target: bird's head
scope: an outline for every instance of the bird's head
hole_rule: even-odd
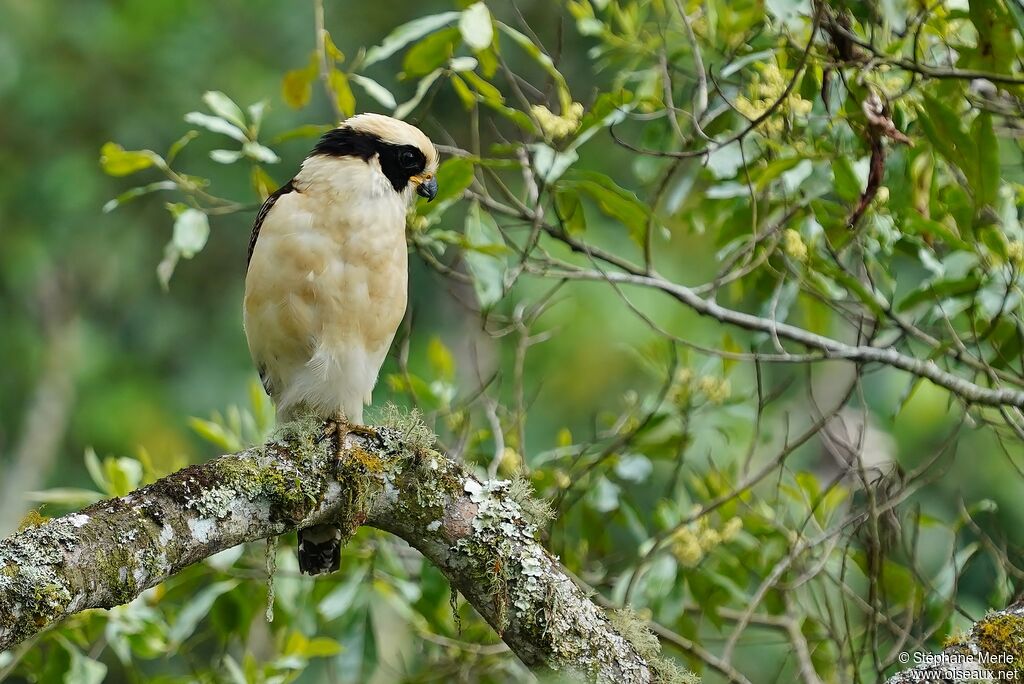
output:
[[[416,127],[398,119],[378,114],[366,113],[354,116],[344,121],[336,128],[324,134],[312,152],[310,158],[320,155],[336,157],[356,157],[379,168],[389,184],[397,193],[402,194],[409,190],[432,201],[437,192],[436,174],[439,155],[428,137]]]

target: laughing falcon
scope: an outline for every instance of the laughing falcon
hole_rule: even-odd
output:
[[[416,194],[431,200],[436,193],[437,151],[420,129],[384,115],[362,114],[350,118],[322,136],[293,179],[268,197],[257,214],[249,243],[244,302],[244,325],[250,351],[266,390],[276,403],[279,424],[292,418],[296,409],[303,406],[326,419],[361,424],[381,367],[406,310],[408,270],[405,233],[406,213]],[[319,525],[299,531],[298,561],[301,571],[312,575],[337,570],[340,560],[340,532],[333,526]]]

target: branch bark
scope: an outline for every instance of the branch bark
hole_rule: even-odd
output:
[[[603,682],[647,682],[659,680],[657,653],[628,641],[535,539],[535,525],[524,515],[523,500],[507,481],[479,481],[458,464],[430,448],[433,438],[425,427],[411,420],[407,425],[376,429],[377,438],[349,432],[341,439],[342,457],[335,467],[332,440],[322,438],[324,425],[310,418],[287,426],[269,443],[184,469],[124,497],[105,501],[0,541],[0,651],[81,610],[121,605],[188,566],[226,548],[330,520],[353,532],[362,523],[396,534],[423,553],[494,628],[523,663]]]

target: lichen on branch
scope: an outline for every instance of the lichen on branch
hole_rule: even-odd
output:
[[[1006,609],[989,613],[972,625],[969,631],[947,639],[941,652],[932,654],[908,651],[901,661],[916,665],[897,673],[887,679],[887,684],[899,684],[941,682],[945,684],[956,684],[983,681],[1018,681],[1024,677],[1024,608],[1018,603]]]
[[[399,535],[434,563],[527,665],[602,682],[688,681],[658,660],[650,645],[618,630],[602,609],[593,603],[536,540],[536,518],[545,515],[545,508],[529,499],[521,482],[480,481],[466,469],[433,449],[433,435],[416,418],[392,412],[371,433],[341,431],[341,459],[321,422],[309,416],[286,426],[265,444],[184,469],[123,497],[100,502],[76,513],[40,523],[0,542],[0,651],[83,609],[120,606],[189,565],[227,548],[327,521],[351,532],[364,523]]]

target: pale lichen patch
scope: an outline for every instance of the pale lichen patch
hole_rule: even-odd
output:
[[[202,543],[207,543],[216,529],[216,520],[208,518],[197,518],[199,519],[190,518],[187,522],[190,532],[194,539]]]
[[[69,516],[68,520],[74,527],[78,528],[82,527],[89,522],[90,518],[88,515],[80,514],[76,514]]]

